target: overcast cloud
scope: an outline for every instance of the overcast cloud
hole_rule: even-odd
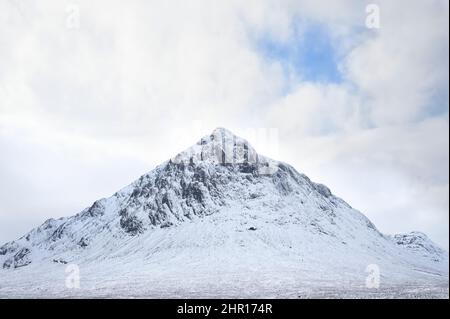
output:
[[[365,24],[367,2],[359,0],[337,1],[298,0],[292,1],[129,1],[62,1],[0,0],[0,243],[12,240],[49,218],[75,214],[98,198],[106,197],[193,143],[219,125],[234,129],[255,144],[259,152],[291,164],[314,180],[328,185],[332,191],[369,217],[383,233],[393,233],[420,230],[447,249],[449,236],[449,135],[448,106],[449,67],[448,0],[373,1],[380,7],[380,29],[368,29]],[[278,130],[277,148],[255,138],[246,128],[274,128]]]

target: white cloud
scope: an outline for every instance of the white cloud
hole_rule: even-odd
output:
[[[380,5],[381,11],[381,27],[374,36],[368,38],[351,52],[346,59],[344,66],[346,76],[358,86],[366,97],[370,119],[375,126],[400,124],[419,120],[430,106],[430,102],[439,91],[446,90],[448,83],[448,57],[449,53],[448,38],[448,2],[444,1],[382,1]]]
[[[296,136],[310,135],[315,136],[325,135],[343,130],[351,130],[359,127],[359,102],[357,97],[350,93],[351,89],[345,85],[310,83],[306,82],[301,84],[295,88],[294,92],[279,100],[272,106],[267,114],[268,122],[272,121],[280,127],[282,126]]]

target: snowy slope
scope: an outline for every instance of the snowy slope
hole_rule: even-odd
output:
[[[109,296],[115,292],[124,295],[165,296],[172,289],[194,292],[191,296],[229,296],[231,291],[251,296],[284,295],[295,287],[326,287],[330,285],[338,289],[365,286],[366,266],[375,264],[379,267],[382,281],[388,287],[407,286],[411,284],[448,287],[448,254],[419,232],[390,236],[384,235],[362,214],[334,195],[326,186],[315,183],[286,163],[272,160],[260,155],[243,139],[222,128],[218,128],[195,145],[174,157],[108,198],[96,201],[92,206],[71,217],[49,220],[17,240],[0,246],[0,295],[42,294],[41,287],[49,295],[61,296],[66,293],[61,267],[67,264],[78,264],[92,288],[79,294]],[[21,288],[34,283],[39,289],[34,294]],[[147,283],[144,287],[132,289],[142,283]],[[284,288],[271,291],[282,284]]]

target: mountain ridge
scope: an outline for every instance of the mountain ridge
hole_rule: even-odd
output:
[[[122,260],[145,269],[158,268],[163,264],[177,272],[186,264],[203,271],[228,271],[242,267],[276,269],[283,263],[290,271],[309,271],[308,276],[326,277],[323,272],[344,272],[352,280],[365,276],[365,267],[370,264],[381,265],[384,276],[390,280],[428,280],[433,273],[448,279],[448,254],[421,233],[414,232],[389,236],[382,234],[368,218],[335,195],[324,185],[315,183],[288,164],[270,159],[257,153],[246,140],[236,136],[224,128],[218,128],[191,147],[180,153],[107,198],[95,201],[91,206],[72,216],[48,220],[18,239],[0,246],[0,264],[4,271],[73,263],[89,267],[93,264],[112,263]]]

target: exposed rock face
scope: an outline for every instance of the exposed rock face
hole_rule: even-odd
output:
[[[16,252],[12,257],[12,258],[8,259],[4,262],[3,267],[5,269],[12,268],[17,268],[25,266],[31,263],[31,261],[29,257],[30,251],[28,248],[22,248]]]

